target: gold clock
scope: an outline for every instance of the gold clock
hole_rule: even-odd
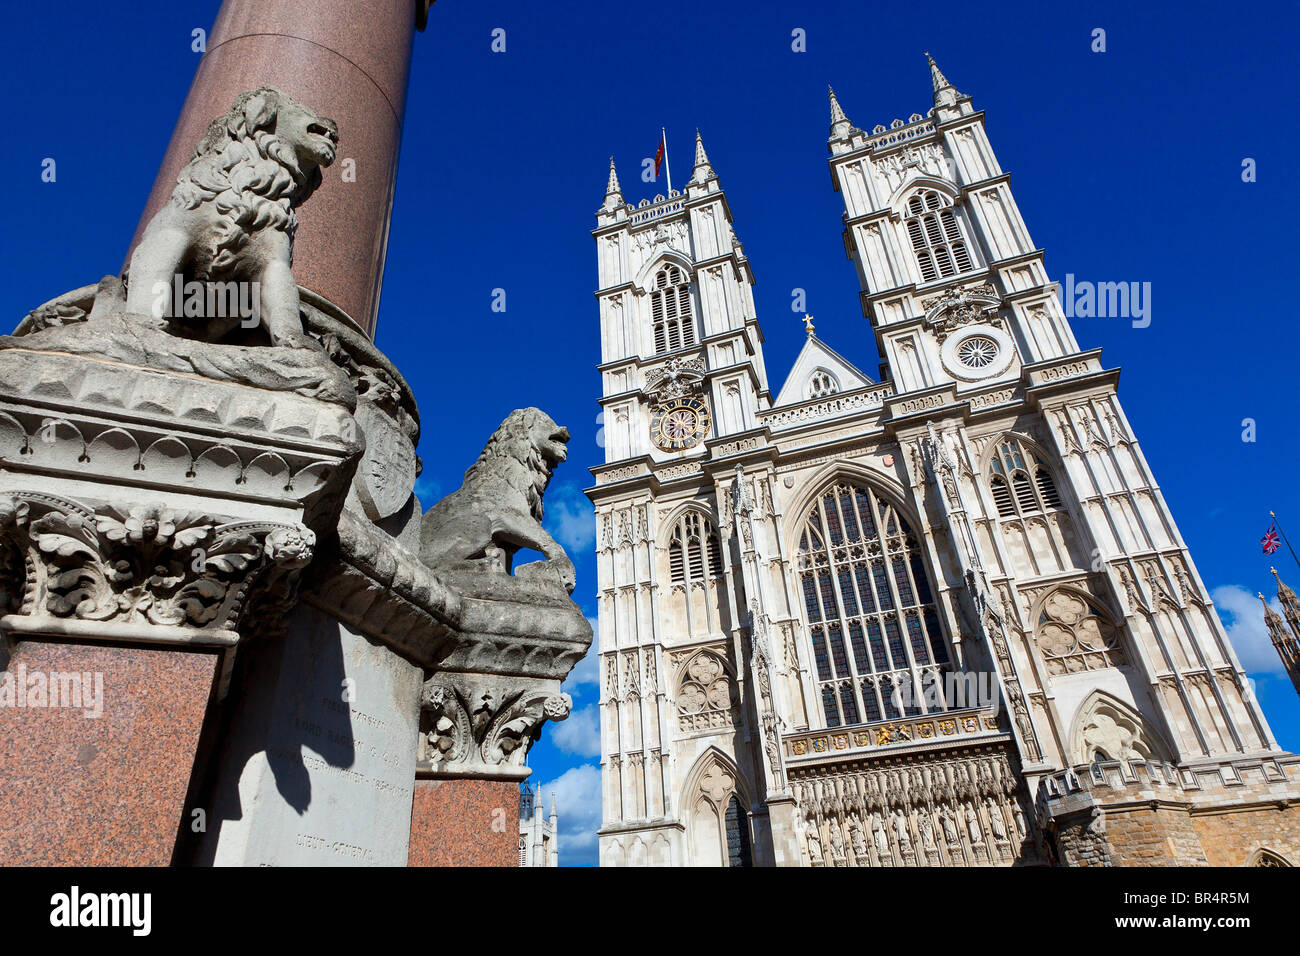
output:
[[[678,451],[696,446],[707,436],[711,422],[708,405],[701,399],[694,396],[669,400],[657,406],[652,415],[650,427],[652,439],[659,448],[665,451]]]

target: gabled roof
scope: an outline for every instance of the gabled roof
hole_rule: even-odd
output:
[[[774,403],[774,407],[797,404],[809,399],[808,388],[813,374],[820,369],[829,373],[837,383],[838,391],[845,392],[875,384],[870,378],[823,342],[811,331]]]

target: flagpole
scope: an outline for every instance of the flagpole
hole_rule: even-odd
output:
[[[1300,557],[1297,557],[1296,553],[1280,524],[1274,512],[1270,510],[1270,515],[1274,523],[1282,537],[1298,567],[1300,567]]]
[[[668,194],[671,195],[671,173],[666,138],[666,129],[661,126],[661,133],[664,150],[664,156],[665,168],[668,190]]]

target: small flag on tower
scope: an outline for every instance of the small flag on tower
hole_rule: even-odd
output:
[[[1263,554],[1270,555],[1276,552],[1280,546],[1279,537],[1275,522],[1266,534],[1261,540]]]
[[[656,152],[654,160],[654,168],[656,181],[659,177],[660,168],[664,162],[666,149],[665,139],[667,134],[661,130],[661,139]]]

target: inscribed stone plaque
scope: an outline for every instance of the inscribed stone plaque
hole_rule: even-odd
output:
[[[288,635],[278,646],[258,648],[262,655],[250,672],[251,679],[233,692],[242,693],[245,707],[233,723],[224,756],[214,815],[205,855],[215,865],[406,865],[414,784],[421,671],[386,648],[355,634],[321,611],[300,603],[290,615]]]

